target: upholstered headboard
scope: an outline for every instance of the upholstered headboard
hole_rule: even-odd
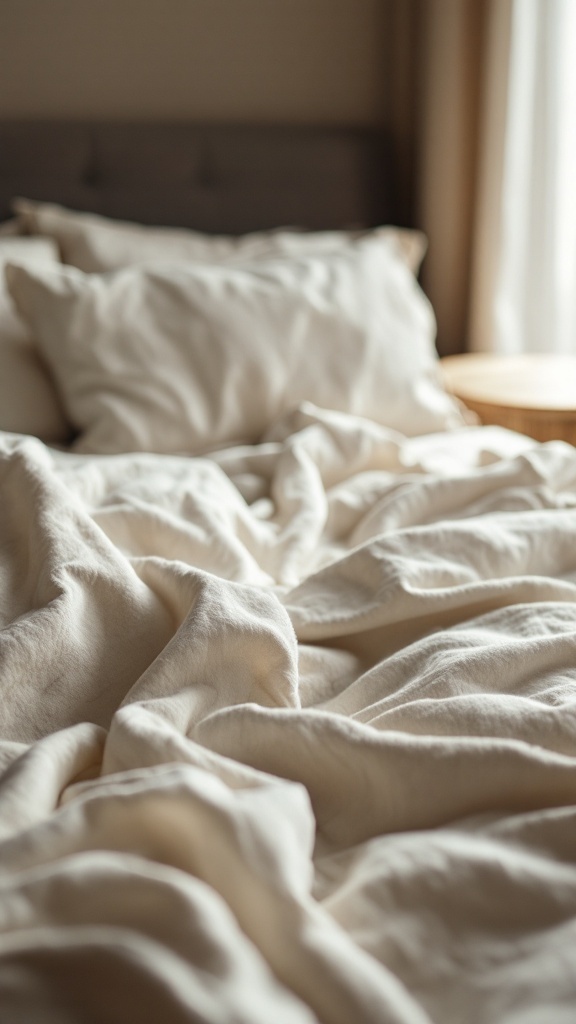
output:
[[[378,131],[364,128],[163,123],[108,123],[0,121],[0,221],[10,217],[10,200],[18,195],[150,224],[181,225],[208,232],[238,233],[284,225],[321,229],[378,224],[394,221],[394,187],[387,136]]]

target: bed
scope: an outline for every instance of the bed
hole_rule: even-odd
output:
[[[576,456],[574,448],[472,423],[439,383],[432,311],[416,280],[425,244],[419,232],[396,224],[389,147],[380,133],[343,129],[5,123],[0,126],[0,254],[5,280],[0,297],[0,605],[0,887],[0,1019],[12,1022],[207,1022],[365,1024],[569,1024],[576,1013]]]

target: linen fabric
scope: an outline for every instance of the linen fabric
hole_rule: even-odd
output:
[[[103,272],[121,267],[159,261],[234,262],[238,260],[327,253],[344,249],[357,238],[375,236],[384,238],[414,272],[418,269],[426,248],[426,241],[421,232],[386,226],[364,231],[329,231],[315,232],[281,229],[251,233],[239,236],[209,235],[189,229],[153,227],[108,218],[95,214],[69,210],[56,204],[44,203],[21,198],[12,201],[20,231],[51,238],[57,245],[63,261],[86,272]]]
[[[0,436],[0,686],[0,1006],[7,1021],[92,1021],[326,1024],[492,1024],[496,1021],[571,1021],[575,1005],[576,892],[576,657],[576,452],[563,443],[540,445],[489,427],[407,440],[375,423],[305,405],[276,422],[267,444],[231,448],[200,460],[144,453],[95,457],[48,450],[39,440]]]
[[[278,417],[308,399],[320,406],[363,416],[412,436],[463,424],[459,408],[439,384],[432,312],[414,277],[386,238],[370,237],[332,253],[231,265],[161,264],[123,269],[109,275],[86,275],[74,268],[7,268],[8,285],[18,311],[28,325],[57,382],[68,415],[80,434],[75,448],[81,452],[104,453],[138,450],[199,453],[234,442],[259,440]]]
[[[5,286],[4,269],[7,262],[16,262],[22,266],[42,266],[58,262],[58,254],[54,242],[47,238],[23,238],[4,235],[0,237],[0,430],[36,435],[46,442],[65,442],[70,436],[70,427],[66,419],[53,383],[25,325],[17,315]]]

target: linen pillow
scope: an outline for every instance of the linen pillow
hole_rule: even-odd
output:
[[[58,383],[68,414],[81,434],[74,447],[81,452],[106,453],[135,450],[202,453],[233,442],[255,442],[279,416],[305,401],[372,419],[411,435],[463,425],[458,408],[439,383],[434,345],[434,316],[414,277],[384,238],[367,238],[338,252],[287,260],[280,259],[232,265],[161,264],[123,269],[107,275],[89,275],[70,267],[24,268],[16,265],[7,269],[8,284],[19,313],[27,321]]]
[[[251,259],[326,253],[341,249],[363,234],[374,234],[385,237],[414,272],[418,269],[426,248],[425,238],[420,232],[392,227],[381,227],[368,232],[329,231],[310,232],[281,229],[238,236],[213,236],[181,228],[160,228],[113,220],[95,214],[72,211],[55,204],[36,202],[26,199],[15,199],[12,205],[22,232],[49,237],[58,245],[63,262],[87,272],[102,272],[130,265],[139,265],[154,261],[224,262]]]
[[[4,266],[8,261],[25,266],[39,266],[57,263],[58,255],[54,242],[49,239],[20,238],[2,235],[0,239],[0,430],[34,435],[49,443],[62,443],[70,437],[71,429],[66,421],[53,383],[30,338],[28,329],[16,314],[4,282]]]

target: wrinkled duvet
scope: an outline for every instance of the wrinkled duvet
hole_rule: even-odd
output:
[[[286,418],[256,447],[231,448],[200,459],[142,454],[92,457],[50,450],[34,439],[0,434],[0,1020],[17,1024],[89,1022],[325,1024],[568,1024],[576,1019],[576,451],[561,443],[541,445],[494,427],[408,440],[371,423],[306,406]]]

